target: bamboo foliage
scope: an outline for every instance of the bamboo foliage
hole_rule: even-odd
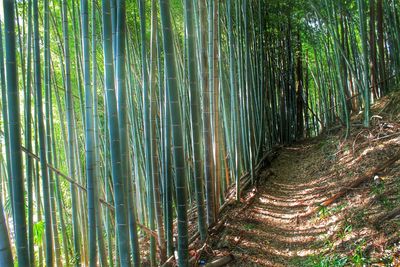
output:
[[[218,219],[219,210],[230,197],[240,201],[245,185],[257,182],[256,166],[275,145],[289,144],[302,138],[315,136],[336,124],[343,124],[350,133],[350,116],[363,111],[366,127],[369,122],[369,106],[378,98],[389,93],[399,84],[400,56],[399,2],[395,1],[313,1],[232,1],[106,0],[14,1],[4,0],[5,14],[1,26],[4,30],[5,50],[0,36],[1,131],[0,140],[0,264],[18,262],[19,266],[149,266],[161,265],[174,254],[179,266],[189,266],[189,243],[198,231],[201,242],[207,240],[208,231]]]

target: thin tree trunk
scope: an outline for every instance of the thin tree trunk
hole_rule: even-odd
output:
[[[62,21],[64,48],[65,72],[65,88],[66,110],[68,144],[68,168],[70,177],[76,177],[75,160],[75,146],[76,146],[74,134],[75,124],[75,118],[73,100],[71,82],[71,71],[69,43],[68,16],[67,0],[62,0]],[[73,242],[74,246],[74,266],[80,266],[81,260],[81,246],[78,216],[78,201],[75,187],[71,183],[70,187],[72,207]]]
[[[196,56],[196,52],[195,50],[196,46],[194,22],[194,8],[192,0],[185,0],[185,6],[186,32],[187,49],[188,67],[189,85],[190,89],[191,127],[193,157],[192,161],[194,164],[194,170],[195,188],[197,205],[198,225],[201,240],[205,242],[207,235],[207,230],[206,217],[205,215],[203,190],[204,184],[202,169],[201,148],[201,139],[200,132],[201,134],[200,99],[200,89],[198,86],[198,73]]]
[[[157,9],[156,0],[151,0],[151,33],[150,56],[150,105],[151,127],[150,131],[151,141],[152,174],[153,186],[153,191],[155,207],[156,220],[158,236],[158,243],[160,254],[160,261],[161,263],[165,262],[167,258],[166,253],[166,246],[163,223],[163,217],[161,203],[160,177],[160,174],[158,164],[159,161],[157,145],[157,99],[156,88],[157,46]]]
[[[376,5],[375,4],[375,0],[369,0],[370,4],[370,10],[369,31],[369,38],[370,50],[369,48],[370,54],[370,67],[371,81],[372,91],[375,99],[377,99],[380,95],[378,91],[377,76],[377,62],[376,55],[377,53],[376,48],[376,44],[375,29],[376,25],[375,20],[376,22],[375,9]]]
[[[32,75],[31,74],[32,42],[32,1],[30,0],[28,2],[28,21],[27,62],[27,72],[26,81],[25,100],[24,98],[25,106],[25,147],[30,151],[32,151],[32,129],[31,124],[32,120],[31,109],[31,79]],[[27,180],[27,190],[28,212],[28,241],[29,251],[30,265],[35,266],[34,242],[33,223],[33,163],[31,157],[26,157],[25,167]],[[0,39],[2,39],[1,35]],[[2,44],[1,49],[2,51]]]
[[[85,148],[86,168],[87,188],[88,222],[89,246],[89,266],[97,266],[96,235],[96,217],[95,212],[97,189],[96,184],[96,166],[94,125],[93,100],[90,75],[89,29],[89,5],[87,0],[81,0],[81,16],[82,22],[81,26],[82,30],[82,43],[84,63],[83,65],[84,77],[85,105]]]
[[[179,102],[179,96],[177,79],[177,74],[173,42],[174,38],[172,27],[169,0],[159,0],[160,6],[163,35],[163,40],[165,55],[167,85],[170,93],[168,101],[171,112],[175,115],[171,117],[172,124],[173,148],[175,173],[177,208],[178,234],[178,266],[188,266],[189,259],[188,246],[188,229],[187,208],[186,175],[184,151],[184,142],[182,134],[181,116],[181,110]]]
[[[385,93],[387,89],[387,82],[386,73],[385,60],[384,39],[383,18],[383,0],[377,0],[377,28],[378,40],[379,62],[379,83],[381,91],[381,95]]]
[[[369,73],[368,53],[367,42],[367,29],[365,15],[364,0],[357,0],[360,20],[361,38],[362,46],[363,64],[364,68],[363,73],[363,77],[364,85],[363,83],[364,95],[364,105],[365,103],[364,112],[364,125],[365,127],[369,127],[369,123],[370,101],[370,88],[369,83],[370,85],[369,78],[370,80]]]
[[[11,145],[15,145],[15,141],[18,141],[18,137],[11,143],[8,138],[8,128],[9,130],[8,116],[9,108],[7,111],[7,102],[11,98],[12,103],[17,102],[17,106],[19,106],[18,101],[18,89],[16,81],[16,77],[12,77],[12,70],[7,73],[11,80],[9,81],[15,80],[8,86],[17,86],[13,88],[5,94],[4,65],[2,32],[2,28],[0,24],[0,37],[1,79],[2,103],[3,111],[4,133],[7,133],[6,140],[6,157],[8,158],[6,162],[8,167],[8,177],[11,178],[10,165],[10,156],[8,147]],[[14,266],[14,262],[6,222],[3,211],[3,204],[2,197],[0,197],[0,266],[5,266],[9,267]],[[29,252],[26,246],[26,251],[19,249],[20,244],[17,243],[17,254],[18,258],[28,256],[28,258],[22,260],[26,263],[30,264],[29,257]],[[15,27],[14,22],[14,15],[5,16],[5,29],[11,30]],[[6,34],[6,48],[10,48],[15,47],[15,37],[14,33]],[[10,11],[14,9],[14,0],[10,0],[8,1],[3,1],[3,10],[9,13]],[[6,51],[7,59],[7,68],[14,68],[14,72],[16,75],[16,66],[9,63],[8,60],[13,58],[16,62],[15,53],[10,55],[10,51]],[[22,237],[24,236],[24,232],[18,235],[18,232],[16,237],[23,241]],[[25,216],[24,204],[22,202],[22,210],[18,210]],[[19,119],[19,114],[12,114],[13,119]],[[20,179],[16,181],[21,183],[22,174],[20,174]],[[15,130],[15,126],[19,127],[19,122],[17,125],[13,126],[13,130]],[[20,149],[19,151],[19,157],[22,157]],[[24,218],[20,217],[17,219],[22,219],[22,224]],[[23,190],[22,185],[19,191],[20,191]],[[22,192],[22,199],[24,199],[23,195],[23,191]],[[22,173],[22,167],[20,164],[21,171]],[[21,242],[22,246],[25,242]],[[13,197],[11,202],[14,202]],[[23,229],[23,227],[18,229],[19,230]]]
[[[115,89],[112,44],[112,33],[110,13],[110,2],[106,0],[102,0],[103,34],[104,63],[105,71],[105,87],[107,114],[107,119],[109,135],[109,143],[111,155],[111,167],[113,182],[115,205],[116,233],[118,233],[117,238],[119,256],[118,256],[121,266],[131,266],[129,243],[129,233],[127,212],[128,206],[126,202],[127,199],[125,195],[125,185],[123,167],[121,164],[121,148],[119,128],[119,120],[115,120],[118,118],[117,102]],[[122,73],[118,71],[118,80],[123,80]],[[122,65],[119,61],[118,65]]]
[[[9,267],[13,267],[14,265],[10,243],[9,236],[3,211],[3,206],[1,198],[0,199],[0,266]]]
[[[152,176],[152,166],[151,147],[150,118],[149,92],[147,66],[147,53],[146,49],[147,45],[146,36],[146,25],[145,4],[145,0],[139,0],[140,27],[141,45],[141,59],[142,75],[143,97],[143,120],[145,147],[145,173],[147,188],[147,203],[149,219],[149,224],[150,230],[155,231],[154,190],[154,186]],[[154,236],[150,236],[150,260],[151,266],[156,266],[156,241]]]
[[[118,108],[119,131],[121,144],[122,172],[124,179],[126,191],[130,189],[132,177],[130,167],[128,128],[127,104],[126,99],[127,99],[126,80],[126,51],[125,47],[126,43],[126,5],[125,0],[117,0],[117,4],[116,41],[116,64],[117,62],[116,70],[118,98],[117,102]],[[135,209],[132,208],[133,204],[132,194],[126,192],[128,211],[129,209],[129,219],[128,217],[133,259],[134,266],[140,265],[140,259],[136,220]]]
[[[304,135],[304,119],[303,112],[304,108],[303,107],[303,82],[304,84],[303,77],[303,71],[302,52],[301,39],[300,32],[298,32],[297,65],[296,71],[297,83],[297,92],[296,96],[297,102],[296,101],[297,111],[296,117],[297,119],[297,125],[296,130],[297,128],[296,138],[298,139],[302,139]]]
[[[49,184],[49,180],[47,167],[46,144],[45,139],[46,135],[44,123],[44,118],[42,104],[42,97],[41,74],[40,54],[39,39],[39,25],[38,2],[39,1],[35,0],[34,3],[34,20],[35,40],[34,44],[35,54],[35,72],[36,94],[36,107],[38,126],[39,135],[40,155],[40,162],[42,181],[43,200],[45,217],[46,257],[46,266],[53,266],[53,238],[52,234],[51,211],[50,205]],[[46,0],[44,3],[45,8],[48,8],[48,1]]]

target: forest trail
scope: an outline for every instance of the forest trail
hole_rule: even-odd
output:
[[[270,169],[263,170],[260,175],[261,183],[260,188],[251,190],[246,196],[248,204],[241,205],[229,213],[225,229],[216,247],[229,248],[237,260],[232,266],[256,266],[260,265],[267,266],[285,266],[298,257],[303,257],[319,253],[324,246],[324,241],[327,233],[332,232],[333,222],[317,221],[312,218],[303,219],[302,215],[306,214],[310,208],[316,205],[335,192],[337,188],[335,184],[330,182],[332,175],[326,165],[321,162],[323,152],[315,153],[318,149],[319,143],[314,141],[295,145],[282,149],[278,158],[274,160]]]
[[[390,262],[400,258],[400,245],[391,245],[400,240],[400,217],[383,221],[384,227],[379,228],[374,225],[380,216],[386,215],[400,206],[400,165],[398,161],[376,174],[375,179],[371,177],[368,182],[351,190],[328,207],[318,206],[323,202],[342,190],[352,181],[399,153],[400,147],[399,123],[376,121],[372,129],[354,129],[348,139],[344,139],[342,130],[282,148],[278,156],[269,167],[259,173],[259,185],[248,190],[243,196],[241,203],[234,204],[221,213],[221,218],[225,219],[223,230],[210,238],[208,256],[215,258],[231,253],[236,259],[228,266],[342,266]],[[318,265],[325,261],[325,265]]]

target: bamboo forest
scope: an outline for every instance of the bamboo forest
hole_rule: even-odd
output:
[[[0,0],[0,267],[69,266],[213,266],[400,266],[400,2],[396,0],[59,0]]]

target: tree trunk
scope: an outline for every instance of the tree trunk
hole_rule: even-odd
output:
[[[296,138],[301,140],[304,136],[304,125],[303,104],[304,106],[303,99],[303,82],[304,84],[303,75],[303,69],[302,54],[302,50],[300,32],[298,32],[298,41],[297,62],[296,74],[297,80],[297,114],[296,118],[297,120],[297,124],[296,131],[297,129]]]
[[[369,29],[370,59],[370,67],[371,81],[372,91],[375,99],[377,99],[380,95],[378,91],[377,77],[376,62],[376,44],[375,29],[376,25],[375,20],[376,20],[375,11],[375,0],[369,0],[370,2],[370,14]]]
[[[386,76],[385,57],[384,43],[383,20],[383,0],[377,0],[377,28],[378,40],[379,62],[379,83],[381,95],[385,93],[387,89],[387,80]]]

